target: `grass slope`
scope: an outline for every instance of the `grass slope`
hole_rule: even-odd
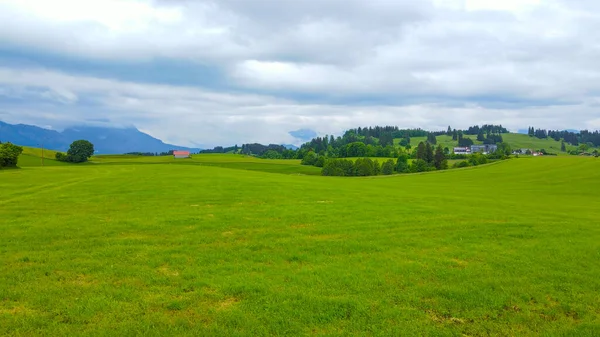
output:
[[[198,165],[86,165],[0,172],[0,257],[0,335],[225,335],[438,335],[533,335],[596,336],[600,334],[600,228],[597,224],[600,213],[600,161],[594,158],[559,157],[551,158],[521,158],[479,168],[382,178],[342,178],[283,175]]]
[[[43,158],[43,166],[62,166],[69,165],[68,163],[60,162],[55,160],[56,151],[49,150],[38,148],[27,147],[23,147],[23,153],[19,157],[18,161],[17,166],[22,167],[35,167],[42,166],[42,156]]]

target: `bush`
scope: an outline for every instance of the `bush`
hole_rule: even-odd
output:
[[[325,157],[323,156],[318,156],[318,157],[314,165],[314,166],[319,167],[324,167],[325,161]]]
[[[376,175],[374,161],[369,158],[360,158],[356,160],[355,165],[356,175],[359,176],[369,176]]]
[[[351,176],[355,175],[355,169],[354,164],[351,160],[345,159],[330,159],[326,160],[322,170],[322,175],[327,176]]]
[[[425,160],[421,159],[418,159],[413,161],[410,167],[410,171],[415,173],[418,172],[423,172],[431,170],[428,164]]]
[[[55,157],[57,161],[65,162],[69,161],[67,159],[67,157],[64,153],[58,152],[57,152],[55,156]]]
[[[408,161],[408,156],[406,153],[402,153],[398,158],[396,164],[396,172],[401,173],[406,173],[410,171]]]
[[[454,168],[462,168],[471,166],[469,162],[465,161],[460,161],[462,162],[458,162],[453,165]]]
[[[316,162],[318,158],[317,154],[315,152],[311,151],[309,151],[309,152],[305,154],[301,162],[301,165],[314,165]]]
[[[392,175],[394,172],[394,163],[392,159],[385,161],[383,165],[382,166],[382,174],[385,175]]]

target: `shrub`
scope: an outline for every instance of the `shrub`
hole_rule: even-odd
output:
[[[385,161],[383,165],[382,166],[382,174],[385,175],[392,175],[394,172],[394,163],[392,159]]]
[[[315,152],[311,151],[309,151],[309,152],[305,154],[301,162],[301,165],[314,165],[316,162],[318,158],[317,154]]]
[[[324,167],[325,161],[325,157],[323,156],[318,156],[317,160],[315,162],[314,166],[319,167]]]

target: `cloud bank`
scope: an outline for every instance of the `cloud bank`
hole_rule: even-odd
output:
[[[600,4],[592,0],[505,0],[364,1],[354,0],[301,1],[239,0],[203,1],[133,1],[5,0],[0,3],[0,110],[3,121],[49,125],[56,129],[99,119],[113,125],[133,125],[163,140],[189,146],[209,146],[248,142],[299,143],[289,131],[309,128],[321,134],[338,134],[350,127],[387,124],[434,129],[462,127],[478,123],[500,123],[514,130],[532,125],[550,128],[600,128],[600,34]]]

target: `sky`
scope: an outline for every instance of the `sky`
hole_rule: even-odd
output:
[[[0,121],[29,124],[59,130],[73,125],[133,126],[169,143],[194,147],[207,147],[255,142],[295,144],[303,143],[294,130],[313,130],[320,135],[340,135],[344,130],[360,126],[396,125],[402,128],[446,129],[449,125],[456,129],[478,124],[501,124],[514,131],[532,126],[555,129],[600,129],[600,0],[213,0],[0,0]]]

